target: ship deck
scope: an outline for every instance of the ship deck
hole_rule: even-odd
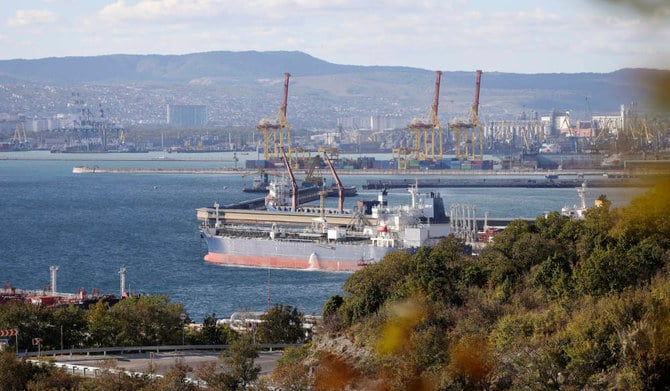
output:
[[[274,223],[281,224],[311,224],[316,219],[322,217],[326,218],[328,224],[341,226],[349,224],[354,219],[354,215],[350,213],[329,213],[322,214],[319,208],[309,208],[302,212],[280,211],[255,210],[247,209],[224,209],[218,208],[218,219],[227,223],[270,224]],[[217,219],[217,209],[212,207],[197,208],[197,220],[213,227]],[[377,225],[379,219],[365,216],[371,225]],[[326,210],[330,212],[334,210]]]

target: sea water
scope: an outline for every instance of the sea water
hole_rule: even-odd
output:
[[[199,322],[207,315],[215,313],[218,318],[227,317],[236,311],[262,311],[277,303],[294,306],[306,314],[319,314],[328,297],[342,293],[342,286],[350,274],[344,273],[229,267],[209,264],[202,260],[208,249],[197,228],[195,208],[236,202],[263,195],[242,193],[242,187],[250,186],[254,175],[227,174],[72,174],[72,167],[81,165],[112,168],[231,168],[244,165],[241,155],[236,162],[230,154],[181,154],[165,159],[162,154],[50,154],[46,152],[0,153],[0,284],[25,289],[46,289],[50,283],[50,266],[58,266],[57,291],[74,293],[83,288],[89,293],[96,287],[101,293],[120,294],[120,267],[126,267],[126,290],[135,293],[167,295],[173,301],[183,303],[192,319]],[[532,217],[580,202],[575,189],[475,188],[420,189],[440,192],[448,212],[450,204],[473,204],[480,219],[487,211],[491,217]],[[602,193],[619,206],[625,203],[641,189],[587,189],[588,206]],[[360,186],[369,178],[363,176],[341,176],[342,182],[359,186],[359,196],[347,200],[346,207],[359,199],[376,199],[378,191],[363,191]],[[390,204],[409,203],[409,195],[405,189],[390,189],[388,197]]]

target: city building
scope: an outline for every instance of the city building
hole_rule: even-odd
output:
[[[207,107],[204,105],[181,105],[167,104],[167,124],[174,126],[193,127],[206,125],[207,121]]]

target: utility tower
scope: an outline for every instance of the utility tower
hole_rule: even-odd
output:
[[[483,159],[483,127],[479,120],[478,115],[479,100],[481,76],[482,71],[477,69],[476,74],[475,96],[471,109],[470,118],[469,122],[455,122],[448,125],[454,134],[455,148],[455,152],[456,158],[468,160]]]
[[[278,115],[274,118],[262,118],[256,128],[263,134],[264,158],[267,160],[271,158],[282,158],[282,149],[286,149],[289,160],[292,158],[291,144],[290,127],[286,119],[288,91],[290,73],[286,72],[284,80],[283,102],[279,110]]]

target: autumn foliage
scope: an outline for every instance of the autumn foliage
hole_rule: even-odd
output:
[[[585,220],[576,220],[554,213],[538,217],[533,224],[515,221],[477,256],[466,255],[462,241],[452,237],[444,238],[438,246],[422,248],[414,254],[393,253],[380,262],[352,275],[344,287],[345,295],[329,301],[324,321],[327,338],[347,338],[358,350],[358,356],[330,351],[314,363],[317,370],[327,371],[337,362],[348,380],[337,384],[355,389],[363,373],[370,389],[409,390],[447,389],[451,390],[562,389],[659,389],[670,383],[670,300],[670,194],[670,181],[664,180],[625,207],[613,209],[606,198],[603,206],[588,210]]]

